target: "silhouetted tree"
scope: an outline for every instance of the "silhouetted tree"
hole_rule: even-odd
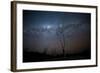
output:
[[[65,37],[65,33],[64,35],[65,30],[64,25],[61,24],[57,26],[59,27],[56,28],[56,33],[57,37],[62,49],[64,55],[65,57],[65,42],[66,44]]]
[[[67,25],[63,23],[63,24],[58,25],[56,29],[56,33],[58,40],[60,44],[61,45],[62,51],[63,52],[63,56],[65,56],[66,55],[65,49],[66,49],[66,44],[67,44],[66,38],[67,38],[67,36],[71,36],[71,35],[69,35],[69,33],[73,33],[73,30],[72,29],[77,29],[78,27],[81,26],[81,24],[69,24]],[[66,30],[71,28],[71,30],[67,32],[66,32]],[[67,35],[67,36],[66,35]]]

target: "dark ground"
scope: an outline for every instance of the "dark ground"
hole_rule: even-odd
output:
[[[50,56],[52,55],[48,55],[44,53],[32,52],[28,52],[24,50],[23,53],[23,62],[36,62],[49,61],[55,61],[68,60],[76,60],[87,59],[91,59],[90,50],[87,50],[81,53],[75,54],[70,54],[62,55],[64,54],[53,56],[54,55]]]

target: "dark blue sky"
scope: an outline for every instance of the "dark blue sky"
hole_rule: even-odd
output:
[[[33,25],[31,26],[38,25],[36,26],[40,25],[40,26],[48,24],[46,25],[50,24],[51,25],[56,25],[64,23],[65,24],[67,25],[70,24],[74,23],[72,24],[83,23],[90,23],[89,18],[90,20],[90,14],[86,13],[78,13],[64,12],[58,12],[44,11],[35,11],[23,10],[23,12],[24,16],[23,14],[24,22],[24,26],[26,27],[30,25],[30,26]]]
[[[79,50],[79,48],[83,49],[84,48],[91,48],[89,47],[90,41],[90,27],[92,26],[90,26],[91,15],[88,13],[83,13],[61,12],[45,11],[41,11],[27,10],[23,10],[23,36],[24,36],[23,40],[24,44],[23,45],[24,49],[34,51],[42,52],[44,49],[45,48],[51,48],[49,49],[48,49],[47,53],[51,54],[52,51],[52,53],[54,52],[54,48],[58,50],[57,54],[61,53],[61,47],[58,42],[59,42],[57,37],[59,37],[56,34],[56,30],[58,26],[62,26],[67,27],[64,32],[66,42],[70,41],[70,46],[66,46],[66,48],[67,49],[69,48],[71,52],[71,49],[76,48],[73,50],[77,50],[77,47]],[[76,41],[77,43],[77,44],[75,43]],[[69,43],[65,44],[67,45]],[[79,45],[81,46],[78,46]],[[27,48],[29,49],[26,49]]]

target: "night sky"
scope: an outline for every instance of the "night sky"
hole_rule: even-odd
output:
[[[89,50],[90,48],[90,42],[91,44],[90,37],[90,29],[91,25],[90,21],[91,19],[91,15],[88,13],[80,13],[64,12],[48,11],[43,11],[27,10],[23,10],[23,48],[25,51],[32,52],[44,53],[44,52],[49,55],[59,55],[63,53],[62,48],[63,42],[63,38],[65,43],[64,49],[65,53],[70,54],[80,53],[86,50]],[[58,28],[62,28],[60,32],[60,29],[58,31]],[[61,36],[64,35],[64,38]],[[62,45],[61,43],[62,41]]]

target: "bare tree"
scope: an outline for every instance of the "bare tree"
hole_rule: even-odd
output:
[[[58,27],[56,29],[56,34],[61,47],[64,55],[65,57],[65,44],[66,40],[65,42],[65,36],[64,32],[65,30],[63,25],[62,24],[58,25]]]
[[[66,55],[65,48],[66,50],[66,45],[68,42],[67,43],[66,38],[70,37],[72,35],[68,34],[71,33],[75,32],[71,29],[76,29],[80,27],[82,24],[71,24],[65,25],[64,23],[59,25],[58,25],[56,29],[56,32],[57,38],[59,42],[64,56]],[[69,30],[68,31],[68,29],[69,29]],[[66,32],[66,30],[67,30],[67,31]]]

